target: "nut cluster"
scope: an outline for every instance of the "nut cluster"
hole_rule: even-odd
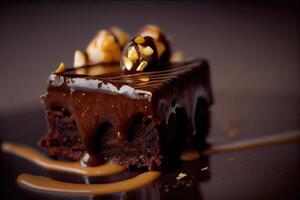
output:
[[[88,45],[85,52],[77,50],[74,56],[74,67],[79,67],[88,64],[104,63],[119,62],[121,56],[121,52],[126,43],[129,41],[128,35],[118,27],[113,27],[108,30],[100,30]]]
[[[76,50],[74,57],[74,66],[75,68],[87,65],[102,63],[115,63],[120,62],[121,70],[126,74],[154,70],[157,66],[161,66],[165,63],[170,62],[171,52],[168,40],[166,38],[158,26],[152,25],[147,25],[141,29],[138,35],[130,41],[127,33],[117,27],[113,27],[108,30],[100,30],[88,45],[85,51]],[[61,65],[56,73],[63,71]]]
[[[122,71],[126,74],[152,70],[159,65],[164,63],[169,62],[170,56],[170,49],[169,44],[166,38],[162,33],[158,27],[153,25],[147,25],[140,31],[139,36],[134,38],[124,47],[120,64]]]
[[[125,46],[125,47],[122,53],[122,57],[120,63],[120,65],[122,69],[125,73],[146,71],[146,69],[152,68],[157,66],[158,60],[158,53],[153,38],[148,36],[144,37],[142,36],[138,36],[134,38]]]

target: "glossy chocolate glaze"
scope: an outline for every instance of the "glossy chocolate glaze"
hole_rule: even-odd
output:
[[[194,119],[197,101],[200,98],[204,99],[208,105],[212,103],[212,96],[210,88],[209,75],[209,67],[206,61],[202,60],[196,60],[187,62],[168,64],[157,71],[145,72],[129,75],[122,75],[119,65],[109,64],[87,66],[75,69],[68,69],[62,74],[52,74],[49,78],[47,93],[41,97],[46,110],[56,106],[65,106],[73,115],[83,143],[86,151],[82,159],[83,164],[94,166],[103,162],[100,153],[95,150],[95,138],[99,136],[97,132],[102,125],[108,123],[114,127],[117,137],[121,140],[130,138],[130,129],[139,117],[145,117],[154,121],[157,125],[162,124],[167,124],[171,113],[176,113],[176,108],[183,108],[186,114],[188,131],[186,129],[186,134],[191,137],[196,132]]]

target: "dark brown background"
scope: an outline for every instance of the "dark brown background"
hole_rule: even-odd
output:
[[[0,56],[1,60],[0,69],[0,112],[4,112],[21,109],[25,107],[38,105],[39,101],[39,95],[45,91],[45,85],[48,75],[62,62],[71,66],[73,59],[73,55],[76,49],[84,49],[97,30],[116,25],[123,28],[133,35],[145,24],[152,23],[160,25],[170,37],[174,49],[182,51],[188,57],[203,57],[208,58],[211,64],[214,90],[217,98],[220,93],[261,93],[270,92],[277,96],[292,95],[300,91],[300,72],[299,49],[300,41],[298,5],[294,2],[283,1],[259,3],[243,3],[238,1],[222,2],[188,2],[184,1],[152,2],[122,2],[114,1],[110,3],[91,1],[86,2],[82,1],[72,2],[28,2],[2,3],[0,13]]]
[[[210,61],[214,94],[216,101],[212,108],[212,118],[209,142],[226,142],[300,129],[300,56],[299,6],[294,2],[252,2],[242,3],[237,1],[225,2],[151,2],[119,2],[105,3],[90,1],[88,2],[43,2],[1,3],[0,15],[0,139],[34,146],[36,140],[45,132],[46,126],[38,96],[45,92],[46,80],[48,76],[62,61],[69,65],[73,63],[73,54],[76,49],[84,49],[97,30],[115,25],[122,27],[133,35],[143,24],[152,23],[160,25],[171,38],[174,49],[183,51],[186,57],[204,57]],[[267,199],[300,199],[300,146],[297,144],[281,145],[227,154],[212,155],[203,163],[209,166],[208,176],[202,173],[197,162],[179,169],[195,176],[199,181],[190,192],[182,191],[169,193],[173,197],[189,199]],[[5,155],[1,167],[1,193],[11,198],[21,198],[26,191],[18,189],[13,191],[16,186],[15,177],[22,172],[42,173],[40,168],[13,156]],[[178,172],[164,174],[174,181]],[[55,196],[50,196],[43,194],[40,199],[59,199]],[[156,191],[161,199],[168,199],[167,194]]]

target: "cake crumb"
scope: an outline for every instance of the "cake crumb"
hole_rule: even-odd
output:
[[[208,170],[208,166],[207,166],[203,168],[201,168],[201,172],[202,171]]]
[[[176,176],[176,180],[179,180],[187,176],[187,174],[183,173],[179,173],[177,177]]]

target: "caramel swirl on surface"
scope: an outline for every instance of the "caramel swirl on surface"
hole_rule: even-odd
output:
[[[124,180],[111,183],[99,184],[89,184],[69,183],[50,179],[46,177],[27,174],[22,174],[18,176],[18,183],[25,188],[48,192],[55,192],[67,194],[84,195],[102,195],[120,192],[126,192],[143,186],[149,184],[157,179],[161,174],[161,172],[155,171],[148,171],[131,178]],[[6,142],[2,144],[2,151],[19,156],[33,162],[42,167],[49,169],[54,169],[60,171],[70,172],[82,175],[91,176],[96,176],[109,175],[123,171],[123,167],[108,163],[98,167],[81,167],[79,163],[71,163],[49,159],[31,148],[20,145]],[[207,149],[200,153],[195,150],[187,150],[182,153],[180,159],[184,161],[196,160],[202,155],[206,156],[211,154],[232,152],[266,146],[277,144],[283,144],[296,142],[300,142],[300,133],[299,129],[294,131],[288,132],[282,134],[278,134],[233,142],[213,145]],[[208,168],[204,168],[201,170],[205,170]]]
[[[5,152],[13,154],[30,161],[44,168],[54,170],[82,175],[89,176],[89,177],[98,176],[104,176],[119,173],[125,170],[125,168],[121,166],[113,164],[109,162],[99,166],[95,167],[85,167],[81,166],[79,162],[70,162],[55,160],[48,158],[42,154],[35,150],[29,147],[24,146],[12,143],[10,143],[6,142],[2,144],[2,150]]]
[[[162,174],[157,171],[148,171],[129,179],[121,181],[111,183],[101,184],[87,184],[69,183],[50,179],[46,177],[27,174],[22,174],[18,176],[18,183],[24,187],[41,191],[65,193],[68,194],[96,195],[102,195],[119,192],[124,192],[138,188],[148,184],[152,182],[158,178]]]
[[[225,143],[210,145],[212,146],[208,148],[202,152],[198,152],[197,150],[191,149],[182,151],[180,158],[183,161],[191,161],[199,159],[202,156],[207,156],[213,154],[222,153],[226,153],[244,150],[273,145],[278,144],[284,144],[296,142],[300,141],[300,130],[296,130],[294,131],[288,132],[281,134],[277,134],[255,138],[242,140],[234,142]]]

